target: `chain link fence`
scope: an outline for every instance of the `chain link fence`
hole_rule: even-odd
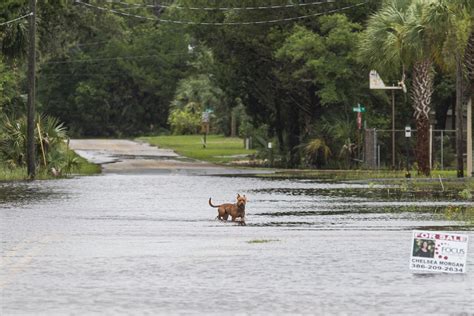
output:
[[[371,169],[382,169],[386,168],[407,169],[407,162],[411,169],[415,162],[416,130],[412,130],[411,137],[405,137],[405,130],[394,130],[366,129],[364,137],[364,147],[363,158],[366,168]],[[439,130],[431,129],[430,148],[431,168],[440,170],[451,169],[456,169],[456,155],[455,138],[456,134],[455,130]],[[392,132],[394,132],[395,138],[395,159],[393,159],[392,148]]]

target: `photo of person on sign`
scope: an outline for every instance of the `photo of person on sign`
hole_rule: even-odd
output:
[[[433,258],[434,256],[434,250],[435,244],[433,240],[419,239],[415,239],[414,242],[413,252],[413,256],[416,257]]]

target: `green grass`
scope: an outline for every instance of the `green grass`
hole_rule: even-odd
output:
[[[0,165],[0,181],[6,181],[21,180],[26,179],[26,177],[27,173],[26,168],[18,168],[10,169],[3,165]]]
[[[28,179],[27,175],[27,171],[26,167],[9,168],[4,165],[0,164],[0,182],[7,181],[15,181],[24,180]],[[79,156],[74,152],[71,153],[76,157],[78,161],[78,165],[73,168],[70,174],[85,175],[91,175],[98,174],[102,171],[100,165],[93,164],[89,162],[83,158]],[[40,180],[57,179],[57,177],[52,176],[46,169],[40,168],[37,172],[36,180]]]
[[[73,174],[84,175],[93,175],[101,173],[101,166],[99,165],[88,162],[87,160],[79,156],[74,152],[74,155],[77,156],[79,163],[77,167],[73,168],[72,172]]]
[[[216,163],[228,163],[232,161],[248,159],[244,157],[231,157],[237,155],[250,155],[255,153],[255,150],[245,150],[243,140],[239,138],[226,137],[219,135],[209,135],[207,138],[207,147],[203,148],[201,135],[186,135],[182,136],[168,136],[146,137],[140,137],[139,140],[147,142],[158,147],[171,149],[180,155],[191,158]]]

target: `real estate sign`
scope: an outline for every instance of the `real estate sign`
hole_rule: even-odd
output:
[[[447,232],[419,231],[414,231],[412,241],[411,248],[410,269],[419,272],[435,272],[458,273],[466,273],[466,263],[468,247],[468,235],[458,234]]]

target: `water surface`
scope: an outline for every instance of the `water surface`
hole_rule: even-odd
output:
[[[454,229],[463,223],[447,221],[439,213],[449,205],[465,205],[470,203],[442,199],[407,201],[353,193],[358,190],[371,189],[365,184],[294,180],[273,180],[247,177],[200,176],[171,172],[167,174],[109,174],[64,180],[0,185],[1,252],[2,256],[0,279],[1,315],[30,314],[62,315],[67,314],[152,314],[179,313],[233,314],[237,313],[278,314],[306,313],[317,314],[444,314],[471,313],[474,309],[474,263],[471,246],[466,275],[435,274],[412,274],[408,268],[411,232],[413,228]],[[238,193],[248,195],[247,227],[214,221],[217,214],[207,203],[209,196],[216,203],[232,201]],[[248,243],[259,240],[270,240],[262,243]]]

